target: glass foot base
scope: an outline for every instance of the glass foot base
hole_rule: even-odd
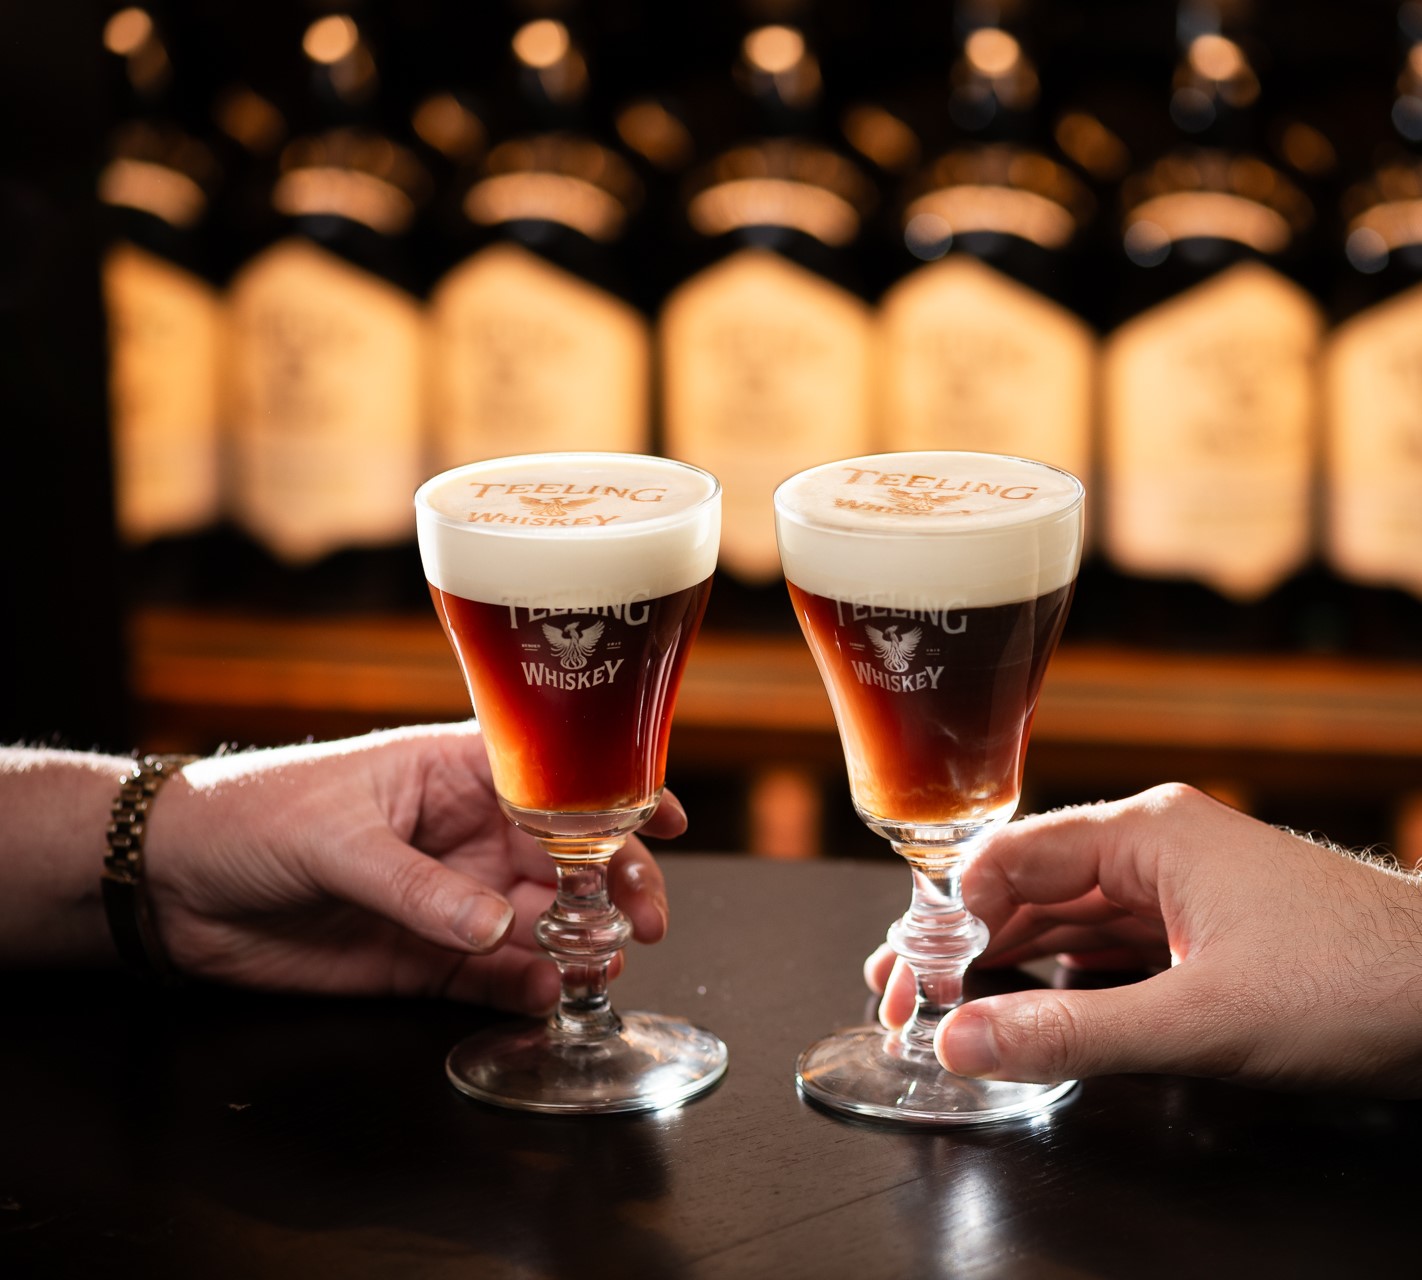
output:
[[[551,1031],[547,1022],[529,1026],[489,1028],[457,1044],[446,1060],[446,1072],[453,1086],[471,1097],[508,1108],[549,1113],[584,1114],[655,1110],[679,1104],[711,1087],[725,1074],[728,1058],[726,1045],[716,1036],[680,1019],[649,1013],[622,1014],[620,1033],[594,1041],[574,1041]]]
[[[863,1118],[923,1125],[981,1125],[1032,1116],[1043,1112],[1075,1088],[1075,1080],[1044,1084],[972,1079],[947,1073],[931,1053],[906,1047],[897,1034],[872,1025],[847,1030],[812,1044],[797,1060],[796,1083],[805,1096],[833,1110]]]

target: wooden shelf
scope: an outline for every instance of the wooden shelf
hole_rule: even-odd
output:
[[[1171,778],[1193,783],[1248,811],[1364,845],[1384,839],[1409,863],[1422,858],[1422,664],[1269,655],[1235,656],[1149,653],[1108,646],[1071,646],[1059,652],[1050,670],[1036,718],[1028,777],[1035,805],[1119,796]],[[148,750],[209,750],[226,738],[253,745],[339,736],[385,726],[468,717],[467,694],[438,623],[423,616],[297,618],[152,608],[130,618],[128,649],[139,739]],[[832,825],[831,813],[849,814],[844,770],[829,706],[808,651],[797,635],[732,635],[709,632],[697,640],[679,701],[672,749],[680,778],[740,779],[742,834],[730,836],[758,855],[805,858],[842,844],[853,819]],[[715,796],[732,794],[713,782]]]
[[[1112,647],[1068,647],[1059,652],[1047,677],[1034,732],[1034,742],[1123,747],[1182,747],[1224,751],[1422,759],[1422,667],[1409,664],[1270,655],[1258,657],[1145,653]],[[460,718],[468,713],[467,697],[445,640],[434,621],[418,617],[279,618],[181,610],[149,610],[136,613],[130,624],[131,686],[141,707],[253,713],[276,712],[363,718]],[[797,636],[702,634],[692,655],[677,712],[679,728],[745,733],[830,734],[831,712],[808,652]]]

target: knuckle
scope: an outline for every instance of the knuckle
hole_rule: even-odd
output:
[[[1156,786],[1143,793],[1143,798],[1149,807],[1156,809],[1176,808],[1196,805],[1206,800],[1205,794],[1189,784],[1178,782],[1167,782]]]
[[[394,902],[403,915],[420,915],[435,896],[435,882],[436,872],[434,866],[416,859],[411,859],[392,868],[390,875],[390,888]]]
[[[1070,1008],[1057,998],[1050,996],[1039,1004],[1032,1021],[1032,1034],[1039,1044],[1065,1051],[1075,1046],[1078,1040],[1078,1024]]]
[[[1070,1006],[1055,995],[1047,993],[1022,1008],[1001,1034],[1004,1056],[1010,1054],[1014,1062],[1021,1061],[1043,1077],[1066,1073],[1069,1063],[1074,1071],[1080,1069],[1078,1061],[1082,1044],[1081,1030],[1078,1018]]]

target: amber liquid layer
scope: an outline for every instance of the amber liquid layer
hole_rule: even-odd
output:
[[[649,803],[663,783],[673,708],[691,646],[705,609],[711,583],[710,577],[695,586],[660,598],[595,609],[550,610],[471,601],[430,586],[433,602],[458,660],[488,744],[496,788],[506,801],[522,809],[556,813],[629,809]]]
[[[921,825],[971,823],[1016,804],[1026,748],[1043,677],[1064,625],[1073,589],[1070,585],[1028,601],[982,608],[894,612],[810,594],[789,583],[792,602],[833,704],[856,804],[868,815],[900,823]]]

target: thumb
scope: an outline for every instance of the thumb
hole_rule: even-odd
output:
[[[1230,1022],[1218,1000],[1196,999],[1197,981],[1186,965],[1130,985],[1102,990],[1049,991],[1032,990],[978,999],[953,1010],[940,1024],[935,1039],[936,1054],[946,1069],[965,1076],[1039,1082],[1130,1072],[1222,1074],[1238,1063],[1249,1027]]]
[[[515,919],[513,908],[503,896],[473,879],[412,848],[386,829],[367,834],[353,847],[332,848],[312,871],[322,888],[334,896],[371,911],[437,945],[482,954],[498,948]]]

